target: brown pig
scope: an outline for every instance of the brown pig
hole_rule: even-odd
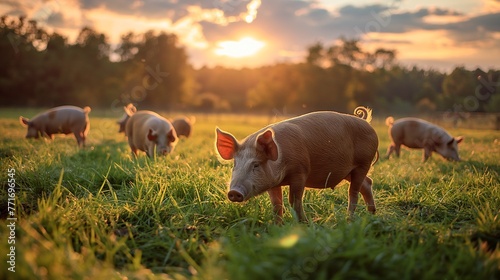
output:
[[[178,117],[172,121],[172,125],[173,125],[176,131],[178,137],[183,136],[187,138],[191,135],[192,127],[194,124],[196,119],[193,117],[189,118],[185,117]]]
[[[308,221],[303,211],[302,200],[305,187],[316,188],[333,188],[343,180],[350,181],[348,207],[349,215],[353,214],[358,202],[358,194],[361,193],[369,211],[375,213],[375,204],[372,192],[372,179],[367,176],[378,150],[378,136],[369,123],[371,116],[371,110],[359,106],[354,113],[359,117],[330,111],[314,112],[270,125],[250,135],[240,142],[231,134],[216,128],[216,149],[223,160],[235,160],[228,195],[229,201],[242,202],[267,191],[270,197],[276,216],[276,223],[282,223],[283,207],[282,186],[289,185],[289,201],[300,221]]]
[[[125,109],[130,118],[126,121],[125,133],[128,138],[129,145],[135,157],[137,154],[137,150],[145,151],[149,157],[154,157],[154,150],[156,149],[157,155],[165,155],[173,151],[177,142],[177,135],[172,125],[168,120],[154,112],[145,110],[135,111],[130,110],[126,106]]]
[[[423,156],[423,161],[425,161],[431,156],[432,152],[436,152],[448,160],[452,160],[459,161],[458,144],[463,141],[463,137],[453,137],[442,128],[429,122],[416,118],[404,118],[394,121],[394,117],[388,117],[386,120],[386,125],[389,126],[389,135],[392,140],[392,142],[387,151],[386,157],[389,158],[394,150],[399,158],[401,145],[415,149],[424,149]]]
[[[73,133],[79,146],[85,146],[86,137],[90,128],[90,123],[88,115],[91,110],[91,108],[87,106],[83,108],[84,109],[74,106],[60,106],[48,110],[35,116],[35,117],[30,120],[21,116],[19,118],[22,125],[28,128],[26,138],[32,138],[47,137],[53,140],[53,134],[68,134]]]

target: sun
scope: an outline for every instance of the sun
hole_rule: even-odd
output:
[[[215,50],[215,54],[221,56],[225,56],[235,58],[239,58],[251,56],[257,53],[261,49],[265,46],[265,43],[254,39],[250,37],[246,37],[236,41],[222,41],[217,43],[217,47]]]

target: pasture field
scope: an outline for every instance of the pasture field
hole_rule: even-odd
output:
[[[399,159],[380,159],[373,168],[374,192],[377,209],[376,216],[368,213],[361,198],[354,221],[347,221],[347,184],[341,184],[334,190],[305,190],[304,206],[309,224],[297,223],[286,200],[285,225],[274,225],[271,205],[267,193],[242,204],[230,203],[225,195],[231,172],[231,164],[220,164],[214,150],[215,125],[232,133],[239,139],[269,123],[267,117],[232,115],[198,115],[192,138],[180,140],[174,152],[166,157],[149,159],[143,154],[133,161],[125,136],[117,133],[119,115],[90,112],[91,127],[86,148],[78,150],[74,136],[56,136],[54,141],[24,139],[25,131],[17,119],[20,113],[5,109],[0,114],[0,179],[3,187],[0,192],[0,279],[500,279],[500,131],[484,130],[448,129],[453,136],[464,135],[466,140],[460,144],[461,162],[447,162],[436,154],[426,163],[421,162],[422,152],[403,149]],[[386,126],[376,112],[373,124],[379,136],[379,152],[383,158],[389,142]],[[15,178],[15,210],[12,217],[8,212],[9,178]],[[8,270],[14,263],[16,272]],[[34,114],[22,113],[28,118]]]

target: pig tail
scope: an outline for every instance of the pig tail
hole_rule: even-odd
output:
[[[366,120],[369,124],[372,118],[372,110],[366,107],[360,106],[354,109],[354,115],[360,118]]]

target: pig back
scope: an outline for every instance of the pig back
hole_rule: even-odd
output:
[[[308,172],[307,186],[316,188],[333,187],[348,176],[352,170],[358,167],[369,169],[374,158],[378,147],[378,138],[375,131],[368,122],[355,116],[331,112],[314,112],[276,124],[272,127],[275,132],[275,138],[280,148],[280,152],[283,156],[282,161],[293,169],[297,164]]]
[[[45,127],[45,132],[50,135],[51,134],[62,133],[66,134],[78,132],[84,132],[87,128],[89,120],[88,117],[88,113],[91,109],[85,110],[75,106],[60,106],[51,109],[45,112],[34,117],[32,121],[41,127]]]
[[[416,118],[403,118],[396,121],[390,130],[391,137],[392,137],[394,142],[398,144],[403,144],[410,148],[422,148],[427,145],[433,144],[435,142],[450,141],[452,138],[445,130],[438,126],[424,120]]]

